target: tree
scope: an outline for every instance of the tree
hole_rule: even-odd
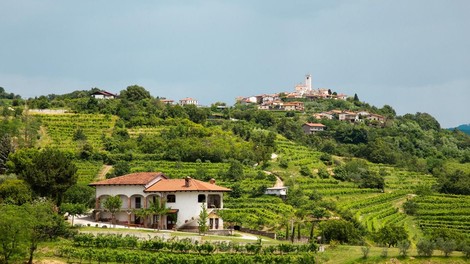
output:
[[[75,184],[77,180],[77,176],[76,174],[77,168],[72,162],[71,157],[56,149],[49,149],[49,148],[40,152],[32,158],[31,164],[20,172],[20,177],[28,183],[35,194],[42,197],[48,197],[53,198],[57,205],[61,204],[64,192],[71,186]]]
[[[120,209],[122,205],[122,199],[118,196],[109,196],[105,201],[103,205],[105,209],[109,211],[111,213],[112,219],[112,224],[115,225],[115,215]]]
[[[43,242],[56,237],[63,234],[65,228],[63,224],[64,222],[60,217],[54,210],[54,205],[47,201],[38,201],[31,204],[25,204],[24,206],[30,218],[29,229],[28,228],[29,234],[29,257],[28,264],[33,264],[33,255],[38,247],[39,243]]]
[[[78,204],[83,204],[90,208],[94,207],[95,197],[95,190],[94,188],[87,185],[81,184],[77,184],[72,186],[64,193],[64,199],[63,201],[67,203]]]
[[[148,217],[152,214],[151,210],[150,210],[146,208],[142,208],[140,209],[136,209],[134,210],[134,214],[138,217],[142,218],[143,219],[143,223],[144,227],[147,227]]]
[[[120,176],[125,175],[129,173],[130,173],[130,166],[128,162],[124,161],[118,161],[114,166],[114,176]]]
[[[358,102],[360,101],[358,96],[355,92],[354,96],[353,101]]]
[[[13,145],[12,145],[11,141],[11,137],[7,134],[3,135],[3,137],[0,133],[0,174],[4,174],[5,173],[7,168],[6,164],[8,159],[9,154],[14,151]]]
[[[150,205],[148,208],[148,209],[151,213],[153,215],[157,217],[157,219],[154,219],[154,224],[157,223],[156,227],[158,228],[156,229],[161,229],[161,224],[163,216],[168,214],[170,212],[170,208],[167,208],[166,205],[166,200],[164,199],[159,199],[154,202],[150,203]]]
[[[408,251],[411,245],[410,241],[408,239],[404,239],[404,240],[399,241],[397,245],[399,249],[400,253],[403,257],[406,257],[408,253]]]
[[[417,213],[416,212],[418,208],[418,203],[415,202],[415,201],[407,199],[408,200],[404,202],[402,206],[405,213],[409,215],[413,215]]]
[[[6,264],[9,263],[10,259],[16,256],[20,256],[24,254],[27,243],[30,233],[27,231],[31,221],[29,214],[19,206],[13,205],[0,204],[0,246],[1,262]]]
[[[329,241],[334,240],[346,243],[350,243],[358,240],[360,236],[358,231],[353,224],[344,220],[331,220],[329,221],[323,221],[319,226],[322,235],[322,239],[328,243]]]
[[[225,175],[227,179],[234,181],[238,181],[242,179],[244,175],[243,169],[243,165],[237,160],[231,159],[230,162],[230,166],[227,171]]]
[[[60,211],[63,213],[68,213],[71,217],[72,215],[72,220],[71,225],[74,226],[74,217],[85,213],[87,208],[86,207],[84,204],[76,203],[63,203],[60,207]]]
[[[132,102],[138,102],[144,99],[151,98],[151,96],[149,92],[143,87],[136,85],[131,85],[133,86],[128,86],[125,90],[120,91],[120,97],[124,99],[126,99]]]
[[[387,225],[378,230],[379,231],[375,234],[376,240],[376,242],[378,242],[382,244],[389,246],[387,247],[397,246],[400,241],[408,240],[408,235],[404,227],[405,226],[391,225]]]
[[[436,242],[437,248],[443,252],[445,256],[446,257],[447,257],[455,250],[457,245],[454,239],[446,239],[438,238]]]
[[[86,140],[87,138],[87,137],[82,128],[80,127],[76,129],[73,136],[73,140],[75,141]]]
[[[22,180],[14,179],[8,179],[0,184],[0,203],[5,203],[19,205],[32,201],[32,192],[27,183]]]
[[[202,203],[198,221],[198,226],[199,234],[205,235],[204,234],[208,231],[208,227],[209,228],[207,224],[208,218],[209,217],[205,203]]]
[[[424,239],[420,239],[416,246],[417,247],[418,255],[421,256],[431,257],[433,253],[435,247],[434,243],[430,240],[426,238],[422,238]]]

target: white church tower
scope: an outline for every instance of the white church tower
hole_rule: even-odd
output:
[[[307,93],[312,91],[312,78],[311,74],[307,74],[305,77],[305,81],[306,91]]]

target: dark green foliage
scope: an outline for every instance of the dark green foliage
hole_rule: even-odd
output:
[[[82,140],[86,140],[87,138],[87,137],[84,132],[82,128],[81,129],[80,127],[76,129],[73,136],[73,140],[77,141]]]
[[[115,177],[125,175],[130,173],[130,166],[128,162],[124,161],[119,161],[113,166],[114,170],[113,177]]]
[[[19,205],[32,201],[32,192],[28,184],[22,180],[14,179],[7,179],[0,184],[0,203]]]
[[[311,170],[308,166],[304,165],[303,164],[300,168],[300,174],[304,176],[312,177],[313,175],[312,171]]]
[[[319,178],[326,179],[327,179],[331,176],[330,175],[327,169],[323,168],[319,168],[321,169],[318,169],[318,174]]]
[[[103,204],[103,207],[111,213],[112,217],[112,223],[115,224],[115,216],[116,212],[118,212],[121,207],[123,202],[119,196],[111,196],[107,197]]]
[[[77,178],[76,174],[77,168],[73,163],[71,157],[60,151],[55,149],[45,149],[33,156],[29,164],[23,169],[24,164],[19,163],[17,167],[22,169],[19,172],[20,177],[28,183],[35,194],[39,196],[52,198],[59,206],[62,201],[63,194],[66,190],[77,182]]]
[[[332,239],[343,243],[354,243],[358,241],[360,237],[360,233],[353,224],[344,220],[331,220],[329,221],[325,221],[320,223],[319,227],[321,231],[322,239],[324,242],[329,243]]]
[[[208,117],[210,112],[208,108],[200,108],[195,105],[186,105],[183,107],[185,112],[187,113],[188,117],[191,121],[195,123],[202,124],[206,121]]]
[[[232,181],[236,181],[240,180],[244,177],[243,166],[238,160],[232,160],[234,159],[230,160],[230,166],[225,174],[225,178]]]
[[[151,98],[150,93],[143,87],[136,85],[131,85],[133,86],[128,86],[125,90],[120,91],[120,97],[123,99],[128,100],[132,102],[138,102],[145,99]]]
[[[282,159],[279,160],[279,165],[280,167],[285,169],[289,167],[289,163],[287,159],[282,158]]]
[[[4,174],[5,173],[7,169],[7,165],[6,165],[8,158],[9,154],[13,152],[14,150],[11,140],[11,137],[7,134],[2,135],[0,131],[0,174]]]
[[[404,226],[392,225],[387,225],[379,229],[375,235],[375,241],[381,244],[389,246],[387,247],[397,246],[400,241],[403,241],[408,240],[408,234],[405,229]]]
[[[440,192],[447,193],[459,194],[470,195],[470,172],[465,172],[460,170],[456,170],[451,172],[446,172],[438,177],[438,187]]]
[[[72,227],[74,224],[74,217],[78,215],[84,214],[87,210],[87,208],[84,204],[74,203],[62,203],[60,207],[60,212],[64,214],[67,213],[71,216],[72,216]]]
[[[418,204],[414,201],[410,199],[407,199],[403,204],[403,209],[405,213],[409,215],[413,215],[417,213],[416,212],[418,208]]]
[[[433,253],[435,246],[434,242],[430,240],[427,238],[424,238],[420,239],[416,246],[417,247],[418,255],[421,256],[431,257]]]
[[[397,247],[399,248],[400,254],[401,256],[406,257],[408,255],[408,251],[411,245],[411,242],[407,239],[405,239],[398,242]]]
[[[438,238],[436,241],[436,247],[444,253],[445,257],[448,257],[455,249],[456,251],[457,244],[455,240],[453,239],[448,239]]]
[[[95,196],[95,190],[94,188],[87,185],[81,184],[75,184],[65,191],[64,196],[64,202],[68,203],[79,204],[83,204],[90,208],[94,208]]]
[[[242,190],[239,183],[235,183],[237,184],[232,185],[231,190],[233,190],[229,193],[230,197],[235,198],[240,198],[242,195]]]

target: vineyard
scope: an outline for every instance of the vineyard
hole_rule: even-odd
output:
[[[470,237],[470,197],[466,196],[452,195],[443,195],[435,194],[437,195],[421,196],[415,197],[414,200],[418,205],[417,209],[416,218],[419,225],[424,232],[429,232],[433,229],[440,228],[452,230],[466,235]]]
[[[95,114],[70,114],[48,115],[39,114],[34,115],[39,118],[45,130],[46,135],[42,135],[50,139],[49,146],[55,147],[61,149],[61,150],[74,151],[80,146],[81,142],[77,141],[74,141],[74,135],[78,129],[82,130],[87,142],[92,145],[94,149],[99,150],[103,149],[103,146],[101,138],[104,135],[110,135],[117,119],[115,116]]]
[[[99,263],[103,262],[132,263],[221,263],[315,263],[316,244],[294,245],[290,244],[262,245],[261,239],[254,243],[241,244],[227,241],[205,242],[194,241],[190,238],[174,239],[166,241],[160,238],[155,238],[147,240],[140,240],[133,236],[111,235],[101,235],[81,234],[75,236],[71,244],[59,246],[55,253],[58,257],[66,259],[68,263],[73,262],[94,261]]]
[[[289,188],[300,187],[304,195],[308,197],[320,196],[324,201],[334,203],[334,209],[329,209],[333,217],[343,212],[349,212],[370,232],[376,231],[382,227],[393,224],[404,225],[412,235],[421,235],[421,230],[425,233],[434,228],[443,228],[463,233],[470,233],[470,198],[463,196],[441,195],[414,195],[420,187],[430,188],[436,184],[436,178],[428,174],[408,171],[404,169],[380,164],[368,163],[370,170],[384,177],[385,181],[385,189],[359,188],[357,182],[340,181],[332,177],[335,167],[344,164],[347,158],[333,157],[328,164],[323,161],[324,154],[288,140],[278,134],[276,141],[276,150],[272,160],[262,169],[258,166],[243,166],[243,177],[235,181],[224,176],[231,166],[228,161],[213,163],[205,161],[192,162],[166,161],[160,153],[147,154],[136,152],[128,153],[114,152],[105,155],[113,161],[128,160],[132,172],[153,171],[161,171],[171,178],[182,178],[187,176],[206,181],[211,178],[217,179],[217,184],[234,189],[240,189],[242,193],[240,198],[231,197],[228,193],[224,202],[226,209],[223,213],[228,222],[238,223],[253,229],[275,230],[282,226],[287,217],[294,214],[295,208],[276,197],[270,197],[262,194],[265,188],[274,186],[276,179],[274,175],[280,177]],[[102,135],[110,136],[118,117],[106,115],[78,114],[46,115],[36,114],[42,125],[41,132],[42,144],[76,152],[84,141],[73,140],[75,134],[79,128],[86,137],[86,141],[96,150],[103,150]],[[101,161],[77,161],[75,163],[78,169],[78,183],[87,184],[93,181],[103,165]],[[163,130],[173,125],[169,124],[156,127],[134,127],[126,131],[135,140],[140,134],[160,136]],[[415,218],[403,212],[402,205],[408,198],[419,204]],[[445,166],[466,171],[470,168],[466,164],[449,163]],[[322,178],[317,175],[318,169],[326,169],[330,175]],[[308,175],[303,172],[306,167]]]
[[[80,184],[88,184],[94,181],[97,175],[102,167],[102,162],[94,161],[77,161],[76,160],[75,165],[77,168],[77,174],[78,178],[77,183]]]

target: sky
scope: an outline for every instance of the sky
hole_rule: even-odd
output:
[[[282,1],[240,0],[236,1],[214,0],[142,0],[136,1],[72,0],[0,0],[0,86],[25,98],[50,94],[62,94],[77,90],[88,90],[94,87],[116,93],[131,85],[137,84],[147,89],[152,95],[177,100],[187,97],[198,99],[204,106],[219,101],[232,105],[237,97],[294,90],[294,85],[303,81],[305,74],[312,74],[313,88],[326,88],[353,96],[356,92],[360,100],[376,106],[391,105],[400,116],[407,113],[425,112],[431,114],[445,127],[453,127],[470,122],[470,0],[305,0]]]

